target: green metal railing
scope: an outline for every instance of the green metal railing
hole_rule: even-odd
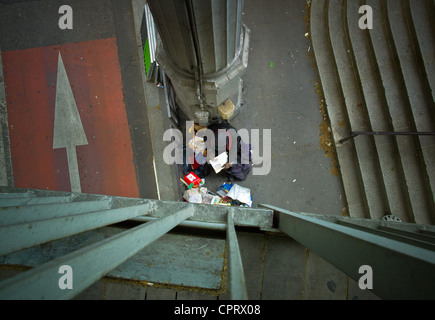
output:
[[[242,263],[235,228],[235,223],[240,226],[253,226],[269,229],[272,224],[272,211],[218,206],[197,205],[180,202],[167,202],[163,201],[52,192],[40,190],[10,189],[0,186],[0,257],[52,241],[121,222],[130,221],[140,223],[138,226],[44,263],[7,280],[0,282],[0,299],[67,299],[72,298],[159,238],[177,226],[222,231],[226,231],[227,237],[229,281],[229,296],[236,299],[248,299]],[[65,265],[74,270],[74,290],[60,290],[58,269]]]
[[[185,208],[164,218],[138,226],[132,229],[76,251],[41,265],[19,275],[0,283],[0,299],[69,299],[85,289],[148,245],[169,231],[181,222],[192,216],[193,212],[192,208]],[[58,269],[65,264],[74,270],[74,290],[59,290],[58,277]]]
[[[18,275],[0,282],[0,299],[68,299],[76,295],[177,226],[182,226],[226,232],[229,290],[230,298],[240,300],[248,299],[244,270],[237,238],[236,227],[245,226],[258,228],[264,231],[284,233],[327,261],[356,281],[361,278],[360,270],[362,266],[369,266],[373,273],[373,287],[371,291],[382,299],[435,299],[435,227],[398,222],[357,219],[290,212],[270,205],[261,205],[262,209],[243,208],[193,204],[89,195],[12,189],[0,187],[0,256],[2,256],[41,244],[123,221],[136,221],[139,225],[55,258]],[[59,270],[63,266],[74,268],[74,290],[59,290]]]
[[[246,283],[244,273],[243,265],[237,238],[233,220],[233,213],[229,212],[227,216],[227,235],[228,253],[229,275],[229,280],[230,286],[229,290],[231,298],[237,300],[248,300],[248,295],[246,287]]]
[[[374,282],[372,292],[382,299],[435,299],[435,235],[435,227],[396,222],[379,221],[296,213],[267,205],[262,206],[275,211],[278,216],[280,230],[333,265],[353,279],[358,282],[363,275],[358,272],[362,266],[368,266],[372,269]]]

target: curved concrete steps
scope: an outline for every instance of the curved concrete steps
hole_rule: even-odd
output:
[[[353,218],[365,216],[378,220],[385,215],[394,214],[403,221],[424,224],[435,224],[435,136],[359,136],[342,144],[338,142],[355,131],[398,132],[435,132],[435,108],[433,95],[434,75],[434,43],[435,31],[429,18],[435,12],[434,1],[367,0],[363,2],[373,8],[373,30],[361,30],[358,23],[362,16],[359,12],[360,2],[348,0],[313,0],[311,7],[311,39],[334,137],[350,214]]]
[[[353,48],[349,43],[349,34],[347,26],[348,23],[346,17],[347,7],[342,5],[342,1],[338,0],[331,0],[329,3],[329,13],[328,17],[331,41],[332,46],[343,93],[345,100],[348,113],[351,131],[372,131],[369,115],[365,106],[365,102],[363,88],[356,72],[356,62],[354,56]],[[385,197],[385,186],[381,178],[382,174],[378,161],[372,161],[378,157],[375,142],[372,136],[367,139],[356,139],[352,141],[355,146],[362,179],[364,183],[364,190],[366,195],[368,208],[372,217],[382,218],[389,209],[386,202],[382,201]]]
[[[328,112],[332,130],[335,142],[347,137],[351,130],[349,122],[348,113],[341,87],[341,84],[337,74],[337,69],[334,58],[329,36],[329,29],[327,21],[325,17],[328,11],[327,1],[323,0],[312,1],[311,12],[311,37],[313,50],[315,55],[324,97],[327,106],[334,106],[334,112]],[[337,145],[337,155],[341,170],[343,183],[347,199],[348,210],[353,216],[361,218],[367,218],[368,211],[364,188],[357,160],[355,147],[352,143],[350,144]]]

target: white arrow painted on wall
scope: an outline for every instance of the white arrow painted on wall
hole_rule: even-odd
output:
[[[59,51],[58,60],[57,83],[56,92],[54,128],[53,149],[66,148],[71,188],[71,192],[81,192],[81,188],[76,149],[77,146],[88,145],[88,141],[80,117],[63,61]]]

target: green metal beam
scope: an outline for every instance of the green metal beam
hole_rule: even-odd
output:
[[[229,280],[229,288],[230,296],[232,300],[248,300],[248,296],[246,287],[246,283],[244,273],[243,265],[240,253],[237,237],[235,230],[233,219],[233,212],[228,210],[227,225],[227,236],[228,258]]]
[[[64,203],[71,202],[73,196],[52,196],[50,197],[28,197],[8,198],[4,198],[0,199],[0,207],[18,206],[31,205],[47,204],[56,203]]]
[[[139,216],[146,215],[152,206],[149,202],[145,204],[115,209],[77,214],[49,219],[28,222],[12,225],[0,227],[0,255],[6,254],[30,247],[53,240],[72,235],[85,231],[134,218]]]
[[[145,247],[165,234],[180,223],[193,215],[192,207],[187,207],[173,214],[161,219],[141,225],[94,244],[78,250],[67,255],[53,260],[0,283],[0,299],[27,299],[31,300],[48,299],[69,299],[75,296],[106,274],[137,253]],[[60,272],[62,266],[69,266],[72,273],[72,289],[62,289],[59,284],[61,276]]]
[[[47,204],[31,205],[19,206],[5,207],[1,209],[0,222],[0,226],[4,227],[4,226],[22,223],[56,218],[69,215],[105,210],[109,209],[111,203],[109,199],[104,200],[90,201],[83,201],[67,203],[59,203]]]
[[[318,219],[311,215],[305,215],[288,211],[268,205],[263,206],[279,213],[279,229],[333,265],[358,282],[363,275],[359,273],[360,266],[371,266],[373,273],[373,292],[378,296],[384,299],[435,299],[435,251],[354,228],[349,225],[342,225],[322,219]]]

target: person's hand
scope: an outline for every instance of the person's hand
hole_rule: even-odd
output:
[[[224,169],[229,169],[231,167],[231,163],[226,163],[224,167],[226,168]]]

